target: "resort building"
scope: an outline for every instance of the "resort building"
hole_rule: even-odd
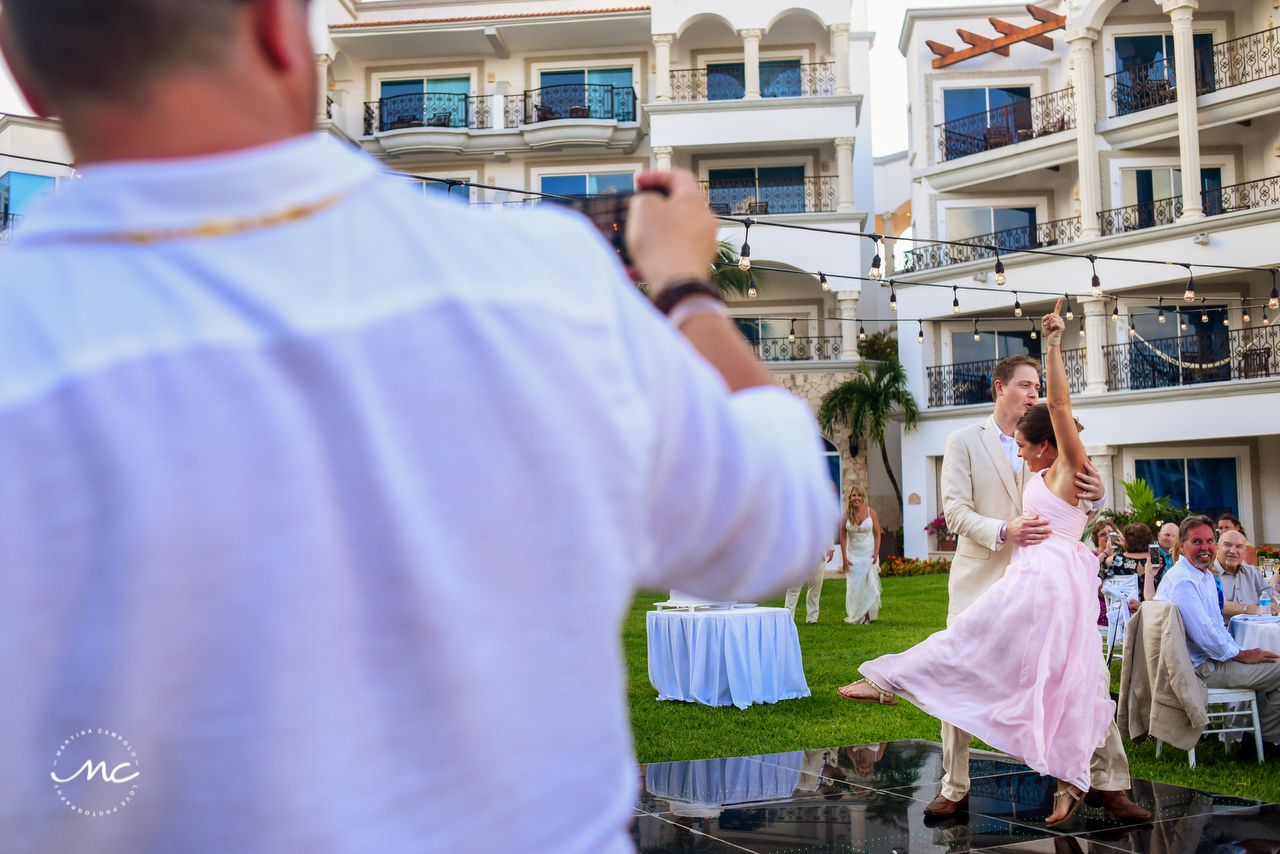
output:
[[[957,242],[961,245],[916,245],[904,254],[895,281],[901,316],[924,321],[903,324],[901,352],[923,412],[920,430],[903,438],[906,554],[924,556],[938,545],[923,529],[940,512],[939,473],[947,433],[988,416],[991,372],[996,359],[1014,353],[1041,354],[1037,323],[1059,294],[1074,294],[1063,348],[1086,444],[1107,479],[1111,503],[1124,507],[1123,482],[1139,478],[1199,512],[1236,512],[1254,543],[1280,542],[1280,335],[1274,271],[1280,260],[1280,48],[1273,4],[1249,0],[1091,0],[1058,6],[989,5],[909,11],[898,44],[907,61],[911,116],[909,160],[913,235]],[[1028,249],[1099,256],[1097,260],[1030,254]],[[1257,270],[1186,268],[1180,264],[1245,266]],[[1121,263],[1110,258],[1142,259],[1164,263]]]
[[[21,227],[27,211],[43,196],[57,189],[59,183],[73,178],[74,170],[69,164],[71,158],[58,122],[29,117],[0,114],[0,246],[4,245]]]

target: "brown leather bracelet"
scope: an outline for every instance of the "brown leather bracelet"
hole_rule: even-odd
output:
[[[710,282],[704,279],[683,281],[663,289],[653,300],[654,306],[665,315],[669,315],[676,305],[693,296],[702,296],[722,300],[719,293]]]

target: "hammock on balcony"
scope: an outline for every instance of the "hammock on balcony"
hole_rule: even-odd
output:
[[[1154,346],[1139,334],[1135,332],[1134,336],[1152,353],[1164,361],[1185,370],[1204,370],[1222,367],[1231,363],[1236,356],[1230,353],[1226,358],[1213,362],[1199,362],[1193,363],[1181,361],[1163,352]],[[1244,345],[1242,352],[1250,349],[1259,344],[1262,340],[1261,336],[1255,336],[1253,340]]]

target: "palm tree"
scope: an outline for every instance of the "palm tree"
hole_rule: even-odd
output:
[[[826,394],[818,412],[819,426],[830,437],[837,423],[850,428],[850,451],[856,455],[857,442],[864,436],[881,449],[883,463],[895,491],[900,508],[903,502],[901,490],[891,467],[885,443],[887,428],[896,405],[900,407],[904,417],[904,431],[911,432],[917,428],[919,416],[918,406],[909,389],[905,370],[900,362],[895,359],[877,362],[873,369],[868,362],[861,362],[855,375]]]
[[[758,289],[767,277],[765,271],[744,271],[739,268],[740,257],[738,252],[728,241],[720,241],[710,274],[711,281],[723,297],[727,298],[732,295],[743,298],[747,297],[751,279],[754,279]]]

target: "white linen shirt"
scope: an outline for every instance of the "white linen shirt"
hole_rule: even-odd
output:
[[[1198,667],[1209,659],[1220,662],[1232,659],[1239,654],[1240,649],[1224,626],[1218,599],[1217,586],[1212,572],[1202,572],[1189,563],[1185,557],[1181,557],[1166,573],[1157,591],[1155,600],[1174,603],[1178,608],[1183,622],[1192,666]]]
[[[706,598],[757,600],[801,581],[820,557],[838,517],[809,407],[777,386],[734,393],[626,280],[615,256],[583,218],[555,208],[507,213],[417,197],[368,159],[318,135],[214,158],[96,165],[36,213],[0,266],[0,828],[1,852],[626,852],[636,790],[619,628],[636,590],[677,588]],[[56,749],[71,733],[98,727],[128,738],[137,763],[137,795],[113,816],[89,819],[62,804],[50,779]],[[190,230],[229,221],[254,224],[242,233],[193,238]],[[146,246],[123,242],[123,232],[166,231]]]

